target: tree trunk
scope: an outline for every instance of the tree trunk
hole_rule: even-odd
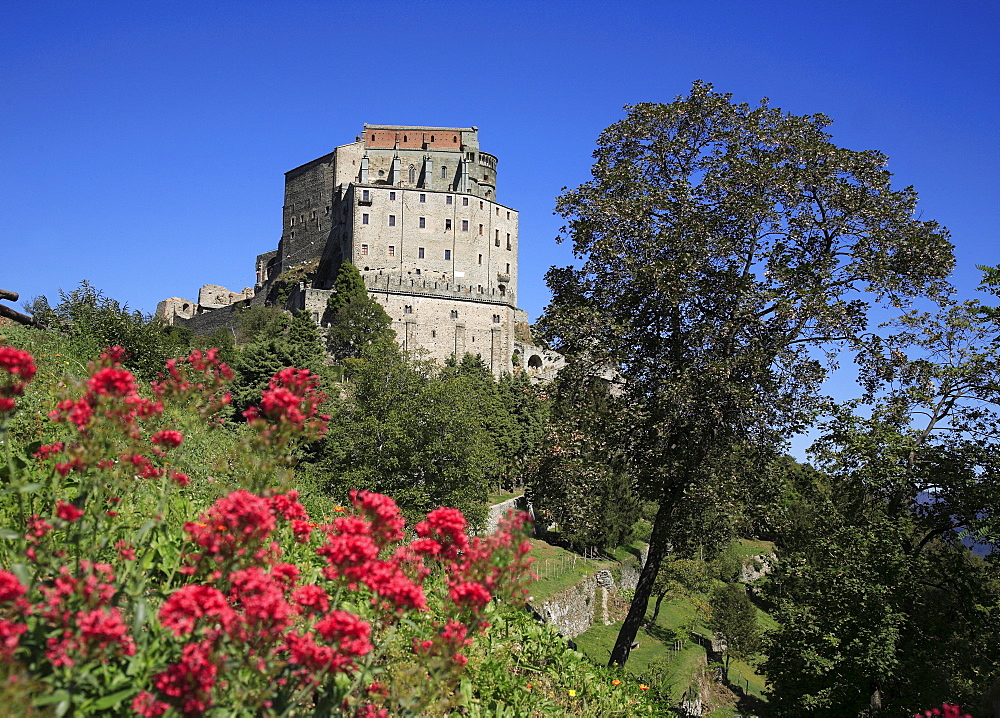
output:
[[[657,595],[656,600],[654,608],[654,612],[648,624],[650,626],[654,626],[658,617],[662,601],[664,600],[666,593],[661,593]]]
[[[656,577],[669,544],[667,537],[667,525],[672,514],[674,501],[666,495],[661,502],[654,521],[647,560],[641,571],[632,603],[618,636],[608,664],[609,667],[623,667],[627,661],[635,637],[644,620]]]

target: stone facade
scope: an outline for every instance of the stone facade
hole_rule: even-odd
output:
[[[535,378],[550,378],[562,364],[562,356],[534,346],[526,335],[527,315],[517,307],[518,211],[497,201],[497,157],[480,150],[477,127],[456,128],[366,125],[354,141],[286,173],[281,237],[277,249],[257,256],[255,288],[238,294],[210,284],[203,288],[197,304],[176,298],[163,301],[157,312],[167,320],[201,331],[219,324],[204,317],[207,312],[243,301],[260,304],[280,278],[303,273],[308,280],[300,281],[288,297],[286,308],[309,311],[319,323],[340,265],[347,261],[357,266],[371,295],[387,311],[402,347],[439,361],[468,352],[479,355],[495,374],[511,371],[516,363]]]

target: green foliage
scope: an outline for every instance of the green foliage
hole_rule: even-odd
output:
[[[305,472],[319,478],[327,493],[342,502],[351,488],[391,492],[404,511],[411,515],[444,505],[460,508],[477,525],[484,520],[489,487],[511,471],[519,453],[527,452],[536,423],[529,408],[534,393],[528,386],[515,382],[497,383],[478,359],[469,355],[440,370],[429,364],[409,362],[397,351],[382,351],[377,347],[363,348],[361,358],[347,361],[348,381],[341,402],[332,408],[331,426],[318,456]]]
[[[231,363],[236,376],[231,387],[232,405],[237,415],[241,414],[246,408],[259,402],[261,394],[274,374],[286,367],[305,368],[318,375],[324,375],[325,355],[317,327],[306,312],[300,312],[289,318],[268,313],[255,314],[250,325],[254,327],[255,341],[243,346]]]
[[[608,549],[631,542],[638,504],[629,476],[624,469],[624,458],[612,438],[605,433],[605,418],[615,400],[604,381],[593,380],[573,393],[562,391],[552,410],[549,427],[527,472],[526,492],[543,526],[554,524],[561,540],[579,549],[594,547]]]
[[[395,333],[391,328],[391,320],[382,307],[369,296],[357,268],[349,263],[343,263],[334,282],[334,292],[328,300],[323,322],[327,329],[327,348],[334,360],[338,362],[357,357],[367,348],[375,348],[379,351],[392,351],[395,347]]]
[[[639,494],[659,503],[648,562],[613,659],[624,663],[635,630],[641,624],[653,581],[668,544],[667,528],[678,510],[683,512],[689,490],[706,482],[739,484],[765,476],[761,471],[734,473],[719,470],[737,446],[753,447],[753,463],[763,468],[790,436],[811,422],[817,410],[816,392],[826,373],[815,355],[866,330],[868,305],[874,296],[900,305],[917,295],[943,293],[953,260],[948,234],[935,223],[917,219],[915,190],[893,190],[882,154],[835,147],[826,131],[831,121],[823,115],[793,116],[762,102],[758,108],[738,103],[698,81],[688,95],[666,105],[642,104],[630,108],[628,117],[605,130],[599,139],[590,181],[560,196],[557,206],[582,267],[553,268],[546,277],[554,297],[540,323],[547,338],[577,362],[566,374],[581,377],[613,367],[621,408],[614,420],[626,428],[616,434]]]
[[[747,660],[757,653],[761,645],[761,637],[755,608],[747,595],[745,587],[738,583],[729,583],[717,588],[712,592],[710,600],[711,616],[709,623],[711,629],[725,638],[726,644],[725,652],[727,669],[730,656],[736,656]]]
[[[127,305],[108,297],[84,279],[77,288],[69,292],[60,291],[60,302],[51,309],[45,296],[34,299],[32,310],[45,325],[61,330],[71,337],[78,353],[87,356],[94,356],[107,346],[122,346],[126,351],[125,365],[143,379],[152,379],[161,371],[166,360],[184,352],[188,345],[188,337],[185,333],[172,330],[168,331],[149,316],[129,309]]]
[[[784,554],[767,587],[781,628],[772,636],[766,668],[779,715],[843,715],[863,710],[875,701],[887,712],[912,713],[945,700],[973,703],[995,678],[999,655],[995,641],[985,639],[1000,623],[1000,572],[995,562],[981,560],[961,543],[960,536],[996,547],[1000,539],[997,517],[1000,438],[996,408],[1000,402],[1000,368],[996,327],[976,303],[947,304],[936,314],[906,314],[894,326],[898,332],[886,338],[871,337],[858,361],[869,407],[863,418],[852,413],[858,403],[838,407],[813,450],[823,474],[790,471],[796,535],[781,536]]]

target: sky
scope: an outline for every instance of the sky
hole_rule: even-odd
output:
[[[555,243],[562,221],[552,213],[557,194],[588,179],[595,140],[603,128],[624,117],[628,103],[672,101],[699,78],[747,103],[769,97],[772,105],[796,114],[823,113],[831,117],[834,142],[852,149],[876,149],[888,154],[896,186],[915,186],[923,216],[948,226],[957,250],[956,286],[970,295],[979,281],[976,264],[1000,264],[1000,171],[1000,4],[993,0],[830,1],[664,0],[657,2],[354,2],[297,0],[72,2],[0,0],[0,288],[53,300],[85,280],[134,309],[151,313],[163,297],[195,298],[202,283],[220,284],[235,290],[254,285],[254,256],[275,248],[281,233],[283,173],[354,139],[364,123],[479,127],[481,148],[499,157],[497,199],[520,212],[519,302],[534,322],[550,298],[542,277],[549,266],[573,262],[568,244]]]

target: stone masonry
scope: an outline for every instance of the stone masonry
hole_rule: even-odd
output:
[[[284,277],[302,276],[288,296],[285,308],[308,311],[319,324],[340,265],[349,261],[359,268],[370,295],[389,313],[401,347],[439,361],[468,352],[479,355],[495,374],[513,370],[515,362],[537,379],[550,376],[562,365],[562,356],[533,345],[527,333],[527,314],[517,307],[518,212],[497,200],[497,157],[480,150],[477,127],[455,128],[365,124],[354,142],[337,147],[334,151],[286,173],[281,237],[277,249],[257,256],[255,288],[236,293],[214,285],[203,286],[197,303],[175,297],[161,302],[156,313],[167,321],[206,334],[229,322],[240,305],[259,304]],[[224,317],[209,315],[229,307]]]

